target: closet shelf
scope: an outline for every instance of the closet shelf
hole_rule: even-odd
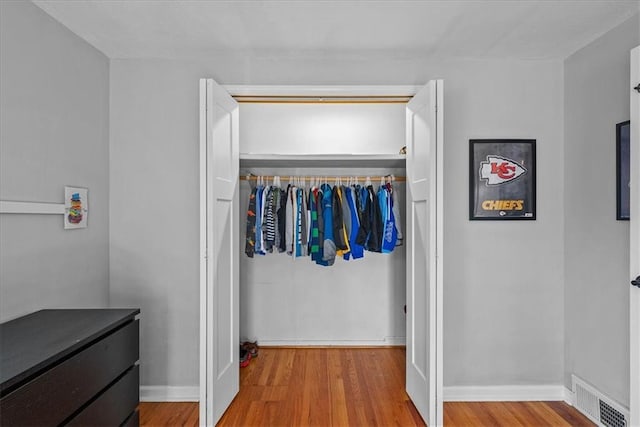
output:
[[[244,169],[251,168],[289,168],[294,167],[301,168],[305,167],[328,168],[350,167],[373,168],[404,168],[406,163],[406,156],[399,154],[264,154],[240,153],[240,167]]]

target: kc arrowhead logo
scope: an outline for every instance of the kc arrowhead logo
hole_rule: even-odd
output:
[[[510,159],[493,155],[488,155],[486,161],[481,162],[480,171],[480,178],[485,180],[486,185],[498,185],[512,181],[527,173],[527,170],[521,165]]]

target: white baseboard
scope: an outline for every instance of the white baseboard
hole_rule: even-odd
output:
[[[145,402],[195,402],[199,401],[199,386],[140,386],[140,401]]]
[[[401,346],[405,345],[406,339],[405,337],[386,337],[381,340],[275,340],[261,339],[259,342],[260,346],[264,347],[275,346],[273,347],[282,346],[329,346],[335,346],[356,347],[361,346],[365,347],[386,346]]]
[[[472,401],[563,401],[573,406],[573,392],[561,385],[537,385],[535,386],[454,386],[444,387],[444,400],[453,402]],[[195,402],[199,401],[199,386],[140,386],[140,402]]]
[[[562,385],[526,385],[520,386],[506,385],[504,386],[445,386],[443,391],[444,395],[444,401],[509,401],[563,401],[572,405],[572,395],[571,391]]]

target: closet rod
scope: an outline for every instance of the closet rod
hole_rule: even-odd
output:
[[[244,95],[240,96],[234,96],[235,100],[240,103],[291,103],[314,104],[395,104],[399,103],[404,104],[408,103],[412,98],[408,96],[331,96],[323,97],[301,96],[251,96]]]
[[[386,181],[387,179],[391,178],[391,175],[375,176],[333,176],[313,175],[288,175],[283,175],[240,175],[240,181],[254,181],[261,177],[265,180],[271,181],[276,177],[280,177],[281,181],[288,181],[289,177],[290,176],[297,178],[303,178],[308,181],[312,179],[318,179],[321,181],[325,180],[335,182],[341,179],[344,182],[348,182],[349,179],[357,178],[359,182],[364,182],[369,177],[372,183],[376,183],[383,179]],[[392,182],[406,182],[406,176],[395,176],[394,174]]]

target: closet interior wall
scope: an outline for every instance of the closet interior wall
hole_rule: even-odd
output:
[[[248,258],[244,253],[246,232],[246,215],[250,190],[255,181],[240,180],[240,336],[244,339],[256,339],[263,345],[402,345],[405,341],[405,317],[404,313],[406,265],[405,246],[398,246],[390,255],[366,252],[364,259],[346,261],[339,259],[330,267],[317,266],[308,256],[295,259],[281,252]],[[316,155],[325,154],[397,154],[405,142],[405,103],[336,104],[304,103],[240,103],[240,153],[269,155],[280,154]],[[256,167],[241,161],[241,174],[280,175],[283,187],[287,185],[290,176],[379,176],[389,174],[405,176],[404,167],[390,167],[354,162],[353,167],[333,167],[329,164],[307,167],[292,164],[285,167]],[[406,195],[404,182],[396,182],[394,187],[398,192],[402,223],[406,224]],[[377,190],[379,179],[372,182]]]

